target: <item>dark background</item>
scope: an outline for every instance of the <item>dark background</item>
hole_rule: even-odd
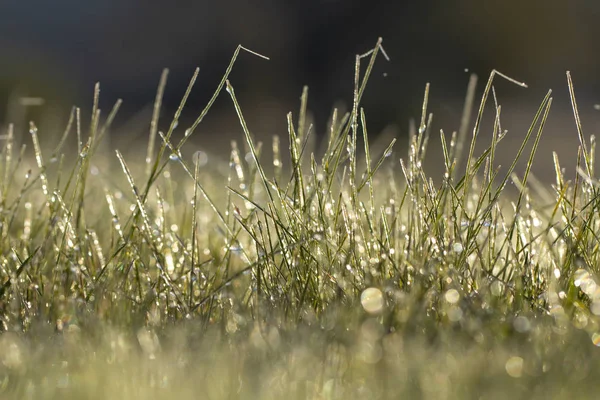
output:
[[[182,122],[181,132],[195,118],[211,96],[238,43],[272,58],[270,62],[242,53],[230,78],[253,132],[261,138],[286,133],[285,115],[289,110],[297,114],[302,86],[310,85],[309,104],[316,134],[324,134],[333,105],[351,105],[355,54],[369,50],[380,35],[391,62],[379,58],[363,103],[373,135],[391,126],[398,137],[405,137],[410,117],[419,117],[425,83],[432,83],[430,103],[435,116],[435,132],[442,128],[448,133],[458,128],[469,73],[476,73],[480,77],[478,97],[493,67],[529,85],[527,90],[499,80],[496,85],[501,103],[505,105],[503,121],[512,138],[506,142],[515,147],[548,88],[555,90],[555,100],[541,159],[550,160],[550,148],[560,150],[569,161],[574,157],[577,143],[564,72],[571,69],[587,135],[596,131],[600,114],[593,106],[600,101],[600,45],[600,2],[593,0],[533,0],[509,1],[454,0],[408,1],[309,0],[303,1],[266,0],[190,1],[78,0],[3,1],[0,7],[0,120],[39,118],[47,125],[65,123],[71,105],[76,104],[89,113],[94,82],[102,82],[101,105],[105,116],[116,99],[123,98],[124,106],[117,122],[122,138],[147,137],[149,114],[162,68],[171,68],[160,128],[165,129],[197,65],[201,71]],[[228,146],[227,138],[242,136],[229,96],[224,93],[195,135],[200,147]],[[14,101],[21,96],[41,96],[46,103],[37,110],[20,110]],[[405,141],[400,141],[398,150],[404,152]]]

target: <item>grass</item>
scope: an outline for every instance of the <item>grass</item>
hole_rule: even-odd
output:
[[[472,125],[477,78],[470,78],[461,128],[450,136],[440,132],[445,173],[434,180],[423,172],[433,119],[427,111],[428,91],[426,87],[420,124],[410,136],[407,156],[400,158],[393,144],[370,140],[361,100],[375,61],[383,52],[380,39],[372,51],[356,58],[353,107],[347,115],[334,111],[324,143],[317,143],[307,119],[308,90],[304,90],[298,118],[288,113],[289,155],[275,136],[271,151],[254,139],[228,76],[240,51],[260,56],[239,46],[211,101],[177,143],[178,122],[197,76],[197,70],[166,133],[159,130],[159,118],[167,71],[159,82],[146,159],[105,151],[102,143],[120,106],[119,100],[106,119],[100,117],[97,86],[89,129],[76,108],[57,147],[41,146],[35,123],[29,127],[34,156],[9,124],[0,163],[0,391],[4,399],[105,398],[144,399],[175,398],[238,399],[453,398],[595,398],[600,368],[600,288],[598,281],[600,219],[594,137],[586,139],[579,120],[571,76],[567,76],[580,143],[576,170],[567,178],[555,153],[556,183],[544,186],[529,173],[552,102],[551,92],[543,99],[511,167],[499,170],[493,160],[504,134],[493,82],[499,78],[522,84],[495,71],[490,75]],[[238,115],[242,142],[232,144],[229,166],[207,165],[206,153],[198,151],[188,157],[183,147],[224,89]],[[482,126],[485,108],[495,110],[494,126]],[[480,154],[475,145],[483,134],[493,140]],[[527,157],[526,170],[516,171],[517,159]],[[518,192],[508,192],[512,182]]]

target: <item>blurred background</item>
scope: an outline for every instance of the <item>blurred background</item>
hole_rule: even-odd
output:
[[[566,166],[571,165],[577,150],[577,137],[567,90],[565,70],[572,71],[586,135],[595,134],[600,126],[600,82],[598,75],[600,64],[600,3],[596,0],[454,1],[326,0],[292,0],[156,1],[110,0],[87,2],[76,0],[21,0],[0,4],[0,121],[35,119],[49,127],[65,125],[72,105],[80,106],[86,118],[91,108],[94,82],[101,82],[101,107],[105,117],[118,97],[125,102],[116,123],[120,142],[130,147],[148,135],[151,108],[162,69],[167,66],[170,70],[160,127],[165,130],[196,66],[201,72],[184,114],[179,134],[195,119],[213,93],[238,43],[271,58],[270,62],[242,53],[230,78],[253,134],[267,139],[276,134],[286,136],[286,112],[297,114],[303,85],[309,85],[309,107],[316,135],[324,135],[333,106],[347,107],[351,105],[355,55],[371,49],[380,35],[391,60],[379,59],[363,102],[372,136],[383,130],[400,138],[396,149],[403,157],[410,118],[419,118],[425,84],[431,82],[430,111],[434,113],[434,138],[443,128],[447,135],[458,129],[469,75],[479,75],[478,100],[492,68],[530,85],[527,90],[498,79],[495,86],[503,109],[503,128],[510,132],[505,141],[507,161],[513,155],[546,91],[552,87],[555,97],[535,171],[541,175],[550,168],[551,150],[557,149]],[[243,138],[229,95],[223,92],[206,120],[195,133],[194,144],[213,152],[228,148],[230,138]],[[43,98],[43,105],[33,106],[18,100],[26,97]],[[491,135],[491,122],[482,131],[487,140]]]

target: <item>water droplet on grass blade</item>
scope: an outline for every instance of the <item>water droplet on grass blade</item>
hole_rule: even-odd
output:
[[[368,313],[375,314],[380,312],[383,308],[384,304],[384,300],[382,292],[377,288],[370,287],[364,290],[361,295],[361,303],[363,307]]]
[[[208,162],[208,157],[206,153],[202,151],[199,150],[194,153],[193,158],[194,163],[201,167],[205,166]]]
[[[580,287],[583,292],[587,295],[591,297],[596,293],[598,286],[593,279],[589,279],[586,281],[581,283]]]
[[[524,361],[523,358],[517,356],[513,356],[508,359],[505,365],[506,373],[507,371],[508,375],[514,378],[519,378],[522,376],[523,368]]]
[[[460,295],[456,289],[449,289],[445,294],[444,296],[446,301],[451,304],[453,304],[457,303],[460,298]]]
[[[464,249],[463,245],[460,243],[455,243],[452,248],[455,253],[462,253],[462,252]]]
[[[580,285],[590,279],[590,273],[583,269],[578,269],[574,274],[573,278],[574,280],[574,284],[576,287],[580,287]]]
[[[457,306],[451,306],[447,312],[448,319],[452,322],[457,322],[461,320],[464,314],[461,308]]]
[[[170,161],[176,161],[180,160],[180,156],[174,153],[172,153],[169,157]]]
[[[513,321],[513,326],[517,332],[524,333],[528,332],[531,328],[531,324],[529,320],[525,317],[523,316],[519,316]]]

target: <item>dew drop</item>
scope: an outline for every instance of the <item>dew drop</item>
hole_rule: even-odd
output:
[[[519,316],[513,321],[513,326],[517,332],[524,333],[528,332],[531,328],[531,324],[529,320],[525,317],[523,316]]]
[[[368,313],[375,314],[380,312],[383,308],[384,304],[384,300],[382,292],[377,288],[370,287],[364,290],[361,295],[361,303],[363,307]]]
[[[173,153],[169,156],[169,159],[172,161],[178,161],[180,158],[177,154]]]
[[[506,361],[505,368],[508,375],[514,378],[519,378],[522,376],[524,360],[520,357],[516,356],[512,356]]]
[[[447,302],[451,304],[453,304],[457,303],[460,298],[460,295],[456,289],[450,289],[445,293],[444,297]]]
[[[207,165],[208,161],[208,157],[206,153],[202,151],[199,150],[194,153],[193,158],[194,163],[195,163],[200,167]]]
[[[454,244],[453,245],[453,251],[456,253],[462,253],[462,252],[464,249],[463,245],[460,243],[456,243]]]
[[[87,157],[89,149],[89,145],[85,145],[82,149],[79,155],[80,158],[83,159]]]
[[[574,317],[573,320],[573,326],[578,329],[583,329],[587,326],[589,321],[587,315],[582,312],[576,312]]]
[[[457,322],[461,320],[463,316],[463,312],[461,308],[457,306],[453,306],[448,310],[447,315],[449,320],[453,322]]]
[[[582,269],[579,269],[575,272],[574,277],[574,286],[579,287],[584,283],[590,279],[590,275],[586,270]]]
[[[587,280],[581,283],[580,287],[583,292],[587,295],[591,297],[595,294],[598,288],[598,286],[594,280],[590,278],[590,279]]]
[[[560,278],[561,274],[561,273],[560,269],[556,268],[554,270],[554,275],[556,279]]]

